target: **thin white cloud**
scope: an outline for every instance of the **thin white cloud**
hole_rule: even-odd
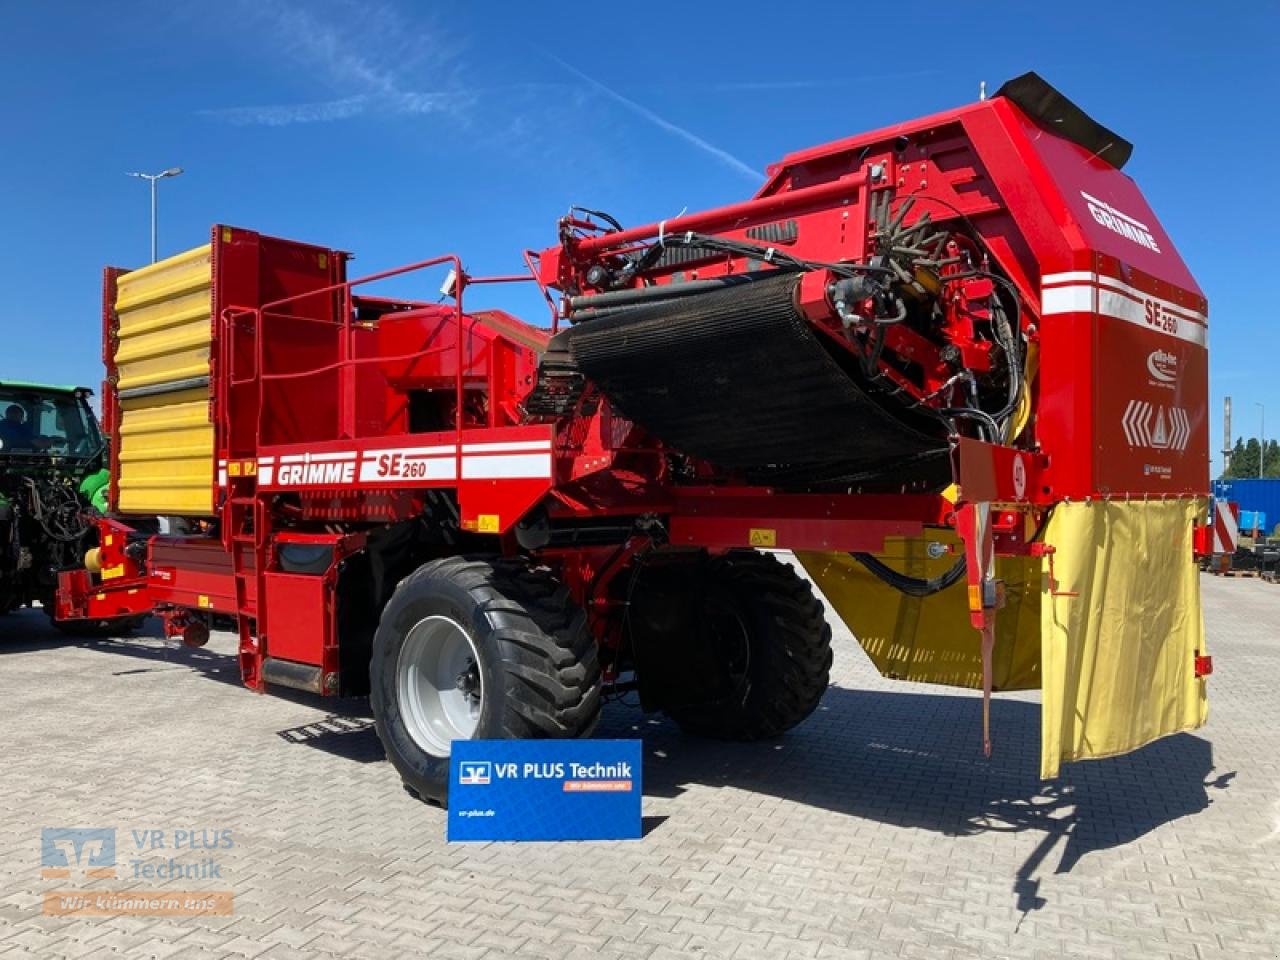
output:
[[[262,23],[274,53],[317,73],[333,87],[359,91],[336,99],[312,102],[241,106],[201,110],[200,114],[238,125],[282,126],[338,121],[369,113],[422,115],[438,113],[455,114],[469,105],[471,97],[461,91],[421,91],[410,88],[407,70],[433,55],[438,65],[449,58],[448,52],[431,45],[420,27],[406,23],[392,6],[366,3],[347,12],[355,19],[340,29],[316,17],[308,10],[284,0],[246,6],[246,14]],[[379,59],[370,59],[361,52],[361,48],[378,50]]]
[[[343,120],[367,113],[415,114],[450,113],[458,108],[462,97],[448,93],[400,91],[387,95],[359,95],[333,100],[307,103],[264,105],[202,110],[199,114],[221,120],[237,126],[261,126],[280,127],[298,124],[322,123]]]
[[[667,120],[649,109],[607,86],[556,56],[547,54],[552,60],[593,88],[659,128],[678,137],[725,165],[755,182],[764,181],[764,175],[727,151],[714,145],[694,133]]]
[[[932,69],[914,71],[844,76],[831,76],[819,79],[784,79],[715,81],[694,85],[698,89],[719,92],[780,92],[794,90],[824,89],[863,84],[875,81],[899,80],[935,76],[940,72]],[[661,88],[691,89],[688,83],[680,84],[660,84]]]
[[[308,65],[322,69],[334,83],[345,86],[356,86],[370,93],[394,94],[401,88],[397,74],[387,65],[398,62],[389,54],[388,45],[403,41],[408,28],[391,7],[369,3],[356,19],[345,23],[341,29],[316,17],[308,8],[283,0],[272,2],[255,4],[256,12],[264,18],[274,38],[274,45],[283,54]],[[358,35],[367,31],[382,41],[376,48],[380,54],[378,60],[371,60],[356,49]]]
[[[237,126],[258,125],[278,127],[299,124],[323,122],[344,119],[363,113],[367,109],[369,98],[362,95],[323,102],[274,105],[248,106],[198,111],[202,115],[217,118]]]

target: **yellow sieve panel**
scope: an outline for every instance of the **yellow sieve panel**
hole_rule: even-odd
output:
[[[113,440],[119,445],[118,508],[121,512],[208,516],[213,513],[214,433],[210,417],[208,377],[212,334],[210,245],[205,245],[121,276],[117,284],[118,340],[114,356],[117,369],[121,416],[119,436]],[[144,395],[129,397],[130,391],[142,391]],[[191,384],[202,377],[205,384]]]

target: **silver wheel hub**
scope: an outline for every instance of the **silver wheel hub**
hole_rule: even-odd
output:
[[[446,616],[434,615],[422,619],[409,630],[399,654],[396,670],[397,692],[403,721],[410,736],[421,749],[434,756],[449,756],[453,739],[471,739],[476,733],[484,703],[484,688],[475,641],[460,624]]]

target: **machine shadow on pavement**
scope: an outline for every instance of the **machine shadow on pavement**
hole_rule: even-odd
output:
[[[674,798],[696,785],[758,793],[844,815],[953,836],[1034,831],[1043,837],[1017,871],[1012,892],[1022,913],[1045,906],[1037,876],[1059,847],[1055,872],[1068,873],[1087,853],[1131,843],[1165,823],[1199,812],[1211,804],[1210,788],[1225,789],[1232,774],[1214,775],[1212,745],[1189,733],[1167,738],[1127,756],[1067,765],[1059,780],[1039,781],[1039,704],[998,698],[993,705],[994,756],[988,761],[980,753],[980,701],[974,696],[831,687],[811,720],[780,739],[751,743],[724,743],[687,737],[668,719],[643,715],[637,707],[619,701],[607,705],[595,737],[642,738],[645,746],[645,796]],[[376,762],[384,757],[363,701],[349,701],[350,709],[333,713],[333,705],[314,700],[331,714],[313,723],[278,733],[281,738],[361,762]],[[662,829],[668,817],[646,817],[645,835]]]
[[[1225,788],[1232,775],[1214,776],[1212,744],[1197,736],[1182,734],[1163,739],[1129,755],[1066,765],[1057,781],[1039,780],[1039,703],[996,698],[991,711],[995,749],[990,761],[982,756],[978,696],[829,688],[816,714],[796,730],[776,741],[742,744],[708,742],[683,736],[673,724],[624,710],[609,711],[596,736],[643,736],[646,750],[645,789],[649,796],[677,796],[694,784],[766,794],[845,815],[957,837],[994,832],[1038,831],[1044,837],[1017,871],[1014,886],[1018,909],[1025,912],[1045,906],[1036,877],[1056,847],[1062,847],[1054,872],[1067,873],[1088,853],[1133,842],[1163,824],[1201,811],[1212,802],[1208,787]]]
[[[167,670],[188,670],[237,687],[243,687],[235,656],[216,652],[209,648],[190,648],[164,638],[162,625],[156,617],[150,617],[137,630],[126,636],[80,636],[63,633],[53,627],[41,611],[28,608],[0,619],[0,656],[71,647],[137,660],[136,664],[121,666],[110,671],[115,676]]]
[[[1211,804],[1210,788],[1226,789],[1233,775],[1214,773],[1212,745],[1189,733],[1166,738],[1126,756],[1066,765],[1059,780],[1042,782],[1038,777],[1040,707],[1033,701],[995,698],[992,710],[994,755],[989,761],[981,755],[979,698],[965,694],[849,689],[832,685],[812,718],[782,738],[752,743],[725,743],[684,736],[674,723],[625,702],[608,703],[595,737],[643,738],[645,747],[644,783],[646,796],[673,798],[696,786],[758,793],[844,815],[959,837],[994,832],[1037,831],[1044,836],[1017,871],[1013,891],[1023,912],[1045,906],[1036,877],[1058,847],[1062,847],[1054,871],[1066,874],[1088,853],[1130,843],[1163,824],[1199,812]],[[0,655],[70,645],[138,661],[114,675],[157,669],[187,669],[240,688],[239,672],[234,655],[162,642],[157,621],[150,620],[132,639],[81,639],[60,635],[37,610],[6,619],[0,633]],[[307,746],[353,762],[370,763],[385,760],[366,699],[328,699],[285,689],[280,696],[325,712],[324,717],[276,733],[287,743]],[[648,817],[645,834],[663,829],[664,818]]]

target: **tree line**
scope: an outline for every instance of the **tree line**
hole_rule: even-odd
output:
[[[1233,447],[1229,463],[1229,468],[1221,475],[1221,479],[1240,479],[1257,478],[1259,474],[1260,443],[1256,438],[1250,438],[1247,442],[1238,437]],[[1280,443],[1273,439],[1267,441],[1262,473],[1263,477],[1280,477]]]

